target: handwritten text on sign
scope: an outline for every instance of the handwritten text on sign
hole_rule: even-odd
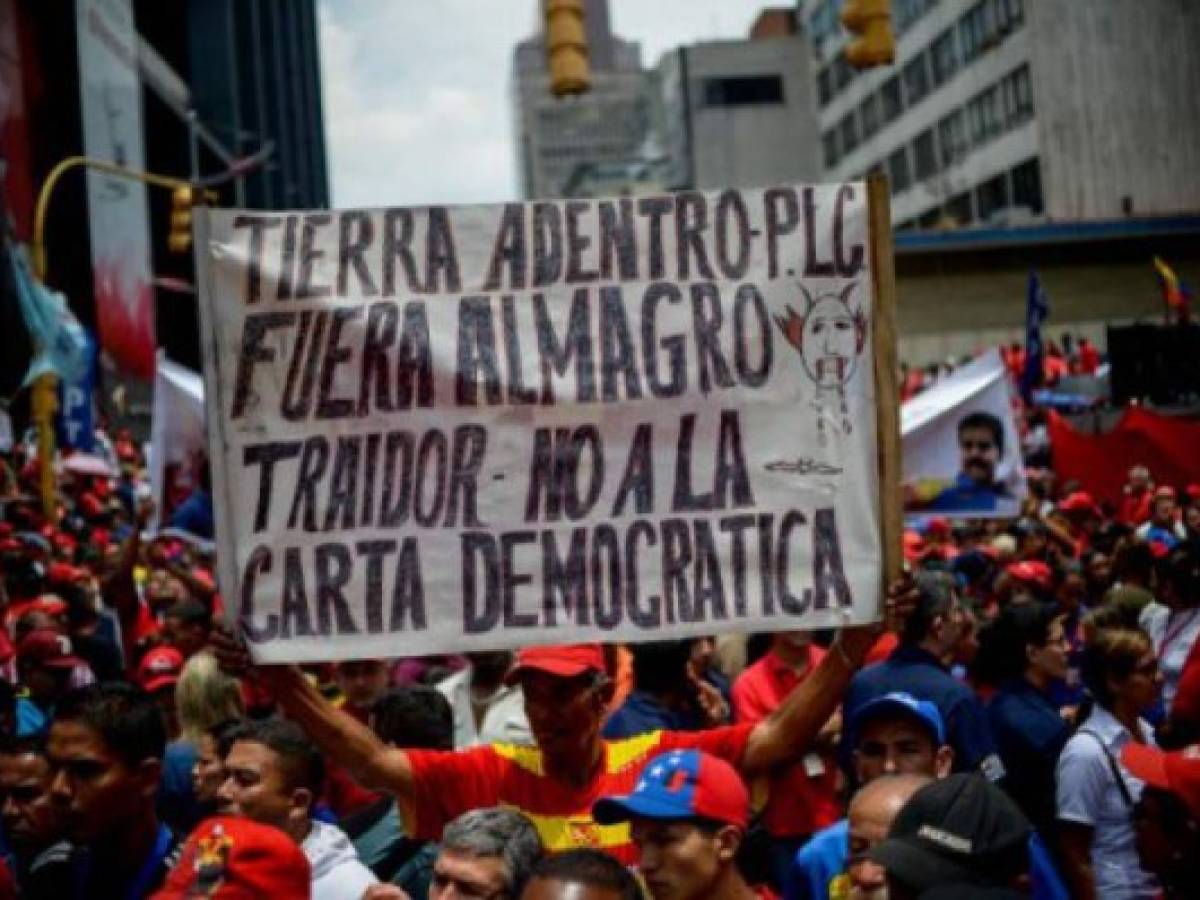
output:
[[[591,639],[634,640],[735,630],[807,628],[872,619],[878,604],[879,544],[865,187],[849,184],[610,200],[289,214],[209,211],[202,251],[205,360],[223,583],[261,660],[278,661],[411,654]]]

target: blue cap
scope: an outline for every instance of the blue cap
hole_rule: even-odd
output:
[[[858,707],[850,717],[848,728],[849,743],[852,748],[857,742],[859,733],[867,722],[890,712],[903,714],[920,722],[930,733],[939,747],[946,743],[944,722],[936,704],[927,700],[920,700],[906,692],[892,692],[871,700]]]
[[[671,820],[702,818],[746,828],[749,818],[749,793],[739,774],[729,763],[713,755],[696,750],[676,750],[655,757],[647,763],[633,791],[629,795],[600,798],[593,806],[593,816],[599,824],[613,824],[636,818]]]

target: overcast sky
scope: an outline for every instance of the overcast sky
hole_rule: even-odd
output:
[[[339,207],[497,201],[517,198],[508,87],[512,46],[535,31],[537,0],[319,0],[326,131],[334,205]],[[609,0],[613,29],[619,36],[642,43],[643,65],[654,65],[665,50],[698,40],[745,36],[758,11],[768,4],[759,0]]]

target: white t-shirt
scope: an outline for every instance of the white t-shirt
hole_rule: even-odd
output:
[[[1195,642],[1200,635],[1200,608],[1174,611],[1156,601],[1149,604],[1142,610],[1139,619],[1140,627],[1150,636],[1163,678],[1162,698],[1165,709],[1169,710],[1174,700],[1182,673]]]
[[[1115,761],[1133,802],[1140,798],[1144,783],[1130,774],[1120,763],[1121,749],[1132,740],[1132,735],[1111,713],[1097,706],[1065,746],[1058,760],[1056,772],[1057,819],[1094,828],[1091,854],[1097,897],[1107,900],[1154,900],[1160,895],[1157,880],[1142,869],[1136,848],[1131,809],[1114,778],[1109,756]],[[1153,729],[1140,719],[1138,725],[1145,743],[1154,745]]]

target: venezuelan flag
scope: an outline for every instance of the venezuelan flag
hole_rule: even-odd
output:
[[[1186,309],[1190,298],[1187,290],[1171,267],[1166,264],[1162,259],[1156,256],[1152,261],[1162,281],[1165,299],[1169,307],[1174,310]]]

